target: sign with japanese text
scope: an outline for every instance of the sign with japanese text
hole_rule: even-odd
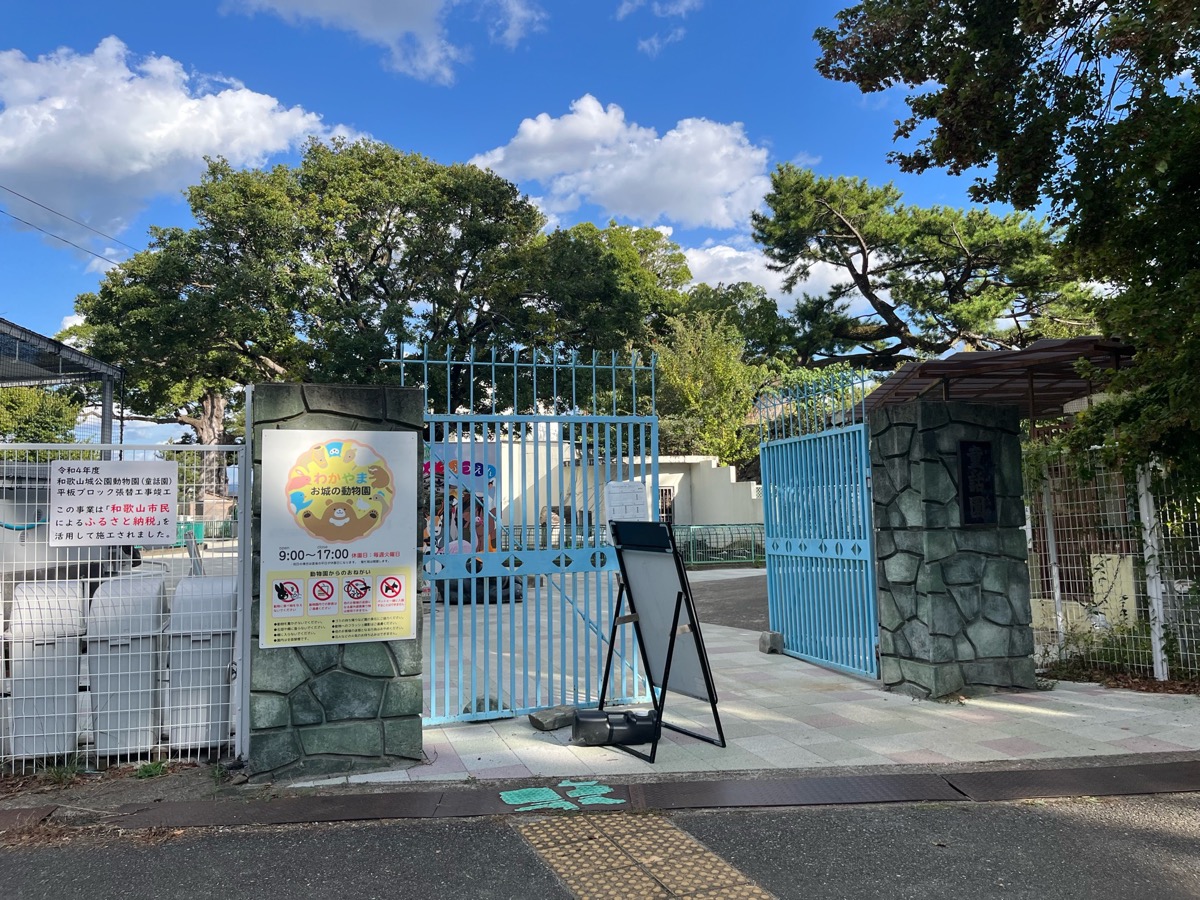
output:
[[[418,435],[410,432],[356,432],[267,430],[262,435],[262,499],[261,518],[260,647],[272,647],[415,639],[418,602],[416,591]]]
[[[48,542],[50,546],[151,546],[174,545],[177,541],[178,464],[174,460],[122,461],[117,460],[81,461],[59,459],[50,462],[50,505]]]

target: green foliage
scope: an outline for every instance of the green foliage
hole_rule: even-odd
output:
[[[937,0],[866,0],[838,13],[836,28],[819,28],[815,36],[823,51],[816,68],[828,78],[854,83],[867,93],[902,85],[914,91],[906,98],[912,116],[898,123],[897,139],[922,135],[912,151],[897,151],[893,156],[907,172],[943,166],[956,174],[991,165],[989,173],[978,175],[976,199],[1006,201],[1028,209],[1047,193],[1061,201],[1089,200],[1082,192],[1098,185],[1073,176],[1073,159],[1127,159],[1134,147],[1109,130],[1115,122],[1153,120],[1155,108],[1164,100],[1194,97],[1195,83],[1190,76],[1200,64],[1200,13],[1192,0]]]
[[[66,787],[76,782],[86,769],[86,759],[79,754],[72,754],[63,758],[59,763],[40,766],[39,773],[40,777],[57,787]]]
[[[470,165],[445,166],[371,140],[308,143],[298,165],[240,171],[217,159],[187,195],[197,226],[193,229],[152,229],[152,246],[110,271],[97,292],[79,296],[75,306],[86,322],[70,331],[91,354],[126,367],[127,403],[137,415],[192,426],[199,443],[218,443],[240,416],[241,385],[267,380],[390,383],[397,374],[381,364],[404,346],[424,344],[459,360],[521,345],[556,352],[646,346],[690,278],[681,250],[658,231],[610,225],[606,231],[587,225],[545,236],[541,212],[508,181]],[[470,403],[472,388],[465,368],[446,386],[444,370],[435,373],[431,390],[451,396],[451,407]]]
[[[892,369],[906,361],[940,355],[958,343],[970,349],[1014,348],[1051,334],[1085,333],[1093,326],[1082,307],[1089,294],[1065,272],[1056,258],[1055,236],[1043,223],[1023,214],[996,215],[981,209],[924,208],[904,206],[894,186],[873,187],[859,178],[820,178],[810,171],[785,163],[772,175],[772,190],[765,199],[771,213],[753,215],[754,238],[763,245],[772,268],[785,273],[784,287],[789,292],[806,280],[817,266],[832,267],[845,277],[822,296],[803,293],[792,314],[794,364],[805,366],[843,361],[878,371]]]
[[[83,406],[83,398],[79,393],[68,389],[51,390],[35,387],[5,387],[0,390],[0,439],[8,442],[29,443],[70,443],[76,440],[74,430]]]
[[[746,282],[713,285],[695,284],[682,300],[680,314],[686,317],[706,313],[713,315],[737,329],[745,339],[745,354],[747,362],[759,364],[782,360],[795,338],[795,333],[789,321],[779,315],[777,304],[762,287]]]
[[[906,171],[922,171],[932,167],[978,173],[973,195],[1030,209],[1047,197],[1065,230],[1064,245],[1074,269],[1107,287],[1092,306],[1103,332],[1125,337],[1136,350],[1133,366],[1110,379],[1105,372],[1093,373],[1097,389],[1106,388],[1115,398],[1080,417],[1075,447],[1105,444],[1110,455],[1141,462],[1156,456],[1198,465],[1196,433],[1200,424],[1200,226],[1200,89],[1194,75],[1200,65],[1200,10],[1193,0],[921,0],[868,0],[838,13],[836,27],[818,30],[821,73],[871,92],[908,85],[911,116],[897,126],[897,139],[917,138],[915,147],[892,154]]]
[[[523,311],[516,313],[522,323],[523,344],[534,346],[607,351],[649,347],[654,334],[661,332],[664,318],[679,306],[682,285],[691,278],[680,248],[656,230],[610,224],[605,230],[586,222],[565,230],[555,230],[527,258],[526,264],[530,287]]]
[[[1115,674],[1154,677],[1153,646],[1149,622],[1123,622],[1101,629],[1073,629],[1064,634],[1061,648],[1054,648],[1050,657],[1042,661],[1041,667],[1049,677],[1065,680],[1093,680]],[[1182,656],[1178,636],[1172,628],[1163,627],[1164,658],[1172,678],[1195,678],[1200,672],[1194,662]]]
[[[735,328],[711,313],[699,313],[690,318],[675,317],[667,319],[668,336],[657,345],[657,408],[660,419],[660,451],[665,454],[695,454],[716,456],[723,465],[739,465],[753,457],[757,450],[757,428],[751,419],[754,401],[763,383],[764,369],[744,362],[744,339]]]
[[[157,777],[167,774],[169,765],[167,761],[163,760],[142,763],[136,767],[134,774],[137,779],[145,779]]]

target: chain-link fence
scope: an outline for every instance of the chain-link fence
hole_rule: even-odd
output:
[[[1162,680],[1200,678],[1200,485],[1148,468],[1128,475],[1093,461],[1085,475],[1070,460],[1051,460],[1029,478],[1029,557],[1033,618],[1038,661],[1050,673],[1088,675],[1125,674]]]
[[[0,696],[0,752],[7,769],[84,771],[119,762],[219,756],[232,749],[237,700],[234,685],[240,651],[244,570],[232,471],[241,467],[243,450],[237,447],[193,448],[7,444],[0,447],[0,585],[3,591]]]

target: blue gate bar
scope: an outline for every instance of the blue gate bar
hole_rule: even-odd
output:
[[[769,614],[772,629],[784,634],[784,653],[843,671],[878,678],[878,627],[869,458],[863,402],[876,381],[869,373],[832,371],[788,392],[760,399],[759,405]]]
[[[492,352],[488,359],[439,359],[424,351],[395,360],[401,382],[425,387],[428,482],[423,499],[431,533],[422,568],[429,587],[425,637],[428,659],[426,724],[510,717],[565,703],[589,704],[597,700],[618,589],[616,559],[607,542],[603,495],[607,481],[637,479],[646,482],[656,515],[658,506],[657,419],[654,414],[654,362],[592,354],[590,364],[574,353],[536,351]],[[634,639],[622,629],[607,694],[617,700],[637,702],[649,699]]]

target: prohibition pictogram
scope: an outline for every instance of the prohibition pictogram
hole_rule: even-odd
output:
[[[393,576],[388,576],[381,581],[380,586],[380,591],[384,598],[389,599],[394,599],[402,593],[403,586],[401,580]]]
[[[369,593],[369,586],[363,579],[353,579],[346,582],[344,586],[345,592],[351,599],[358,600],[363,598]]]
[[[278,581],[274,583],[274,589],[277,599],[285,603],[291,603],[300,600],[300,588],[294,581]]]
[[[327,579],[322,579],[315,582],[312,587],[312,592],[314,599],[321,601],[325,601],[332,598],[335,590],[333,582]]]

